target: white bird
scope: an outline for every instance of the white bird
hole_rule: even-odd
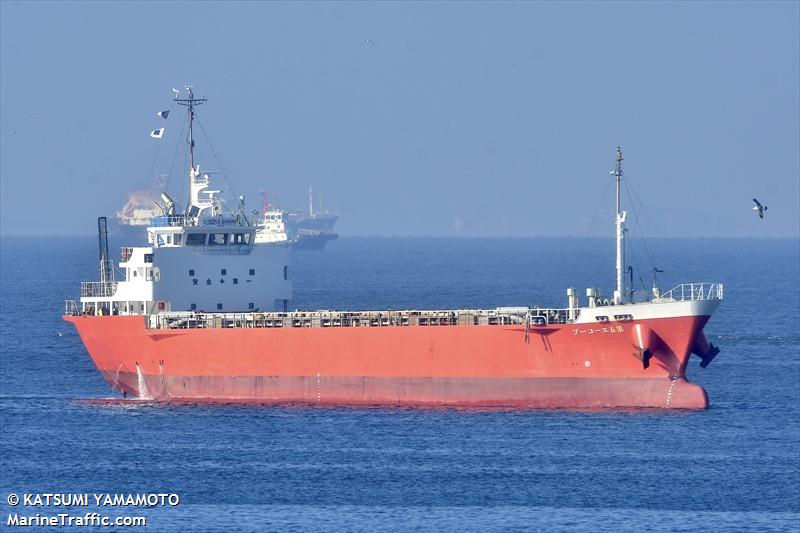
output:
[[[752,209],[762,220],[763,220],[765,211],[768,209],[766,205],[762,205],[756,198],[753,198],[754,205]]]

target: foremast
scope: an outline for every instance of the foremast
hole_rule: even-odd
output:
[[[611,174],[615,176],[616,186],[616,211],[615,215],[616,237],[616,284],[613,299],[616,306],[625,302],[625,293],[623,285],[624,272],[625,268],[624,247],[624,234],[625,230],[624,225],[627,213],[621,210],[621,182],[623,174],[621,163],[623,159],[620,146],[616,148],[615,167]]]

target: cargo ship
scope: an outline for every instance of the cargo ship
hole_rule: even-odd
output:
[[[297,211],[289,211],[287,220],[292,236],[294,248],[302,250],[321,250],[329,241],[337,239],[338,235],[332,229],[338,219],[338,215],[320,210],[315,210],[312,187],[309,187],[308,196],[308,214]]]
[[[328,310],[287,310],[292,291],[288,249],[280,243],[255,245],[256,226],[240,215],[214,213],[209,180],[193,162],[192,119],[201,100],[189,93],[175,100],[186,107],[189,126],[189,203],[183,214],[176,215],[172,206],[148,228],[149,247],[123,247],[118,265],[125,278],[117,282],[104,237],[105,218],[98,220],[100,280],[82,283],[80,301],[67,300],[64,319],[75,326],[92,360],[107,382],[125,396],[168,402],[239,402],[383,405],[490,406],[532,408],[706,408],[709,400],[703,388],[686,380],[687,364],[694,353],[704,369],[719,351],[704,335],[705,325],[724,297],[721,283],[684,283],[664,292],[655,287],[642,301],[634,301],[632,289],[626,287],[624,247],[626,212],[621,210],[622,151],[617,148],[613,173],[616,178],[616,279],[612,296],[604,299],[597,288],[587,288],[584,303],[575,288],[566,289],[566,308],[516,307],[473,309],[332,311]]]
[[[108,222],[110,235],[129,244],[143,245],[147,243],[147,227],[151,225],[153,218],[162,214],[162,210],[159,206],[156,194],[149,190],[131,191],[126,204]]]

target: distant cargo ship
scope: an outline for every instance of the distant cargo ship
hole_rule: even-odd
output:
[[[326,212],[322,213],[315,212],[312,191],[309,187],[309,209],[308,214],[298,211],[284,211],[271,206],[265,199],[260,217],[260,223],[255,236],[255,244],[286,242],[294,249],[307,250],[322,250],[327,242],[339,238],[332,229],[338,219],[338,215]],[[127,202],[115,215],[108,225],[109,231],[114,240],[123,239],[129,244],[143,245],[147,244],[147,230],[155,218],[165,213],[165,201],[152,191],[144,190],[131,193]]]
[[[117,212],[109,225],[109,230],[113,236],[123,239],[130,244],[143,245],[147,243],[147,227],[151,225],[153,218],[163,214],[163,209],[158,205],[157,193],[147,190],[133,192],[129,194],[128,202]]]
[[[557,408],[637,407],[670,408],[705,408],[709,402],[703,388],[686,380],[686,368],[692,353],[700,357],[704,368],[719,351],[704,335],[705,325],[724,297],[720,283],[682,283],[664,293],[655,287],[644,301],[635,301],[625,282],[624,238],[626,213],[621,209],[622,152],[617,148],[614,172],[616,179],[616,279],[612,298],[602,298],[597,288],[587,288],[585,305],[573,288],[568,288],[566,308],[508,307],[485,309],[337,311],[287,311],[292,291],[288,247],[281,243],[255,245],[256,228],[243,217],[215,214],[208,179],[193,162],[192,124],[195,106],[206,101],[189,95],[175,100],[188,108],[190,204],[183,215],[175,215],[173,205],[148,228],[149,247],[124,247],[119,266],[126,279],[116,282],[103,235],[104,219],[100,219],[100,281],[82,283],[80,303],[68,299],[64,319],[74,325],[94,362],[107,381],[125,394],[162,401],[289,402],[340,404],[502,406]]]

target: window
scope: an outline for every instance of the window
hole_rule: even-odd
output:
[[[210,233],[208,242],[209,246],[218,245],[223,245],[227,244],[228,240],[228,233]]]
[[[250,276],[254,276],[255,274],[255,269],[249,269],[249,274]]]
[[[190,310],[194,311],[198,308],[197,307],[196,303],[191,303],[190,306]]]
[[[176,246],[178,246],[181,244],[182,240],[182,235],[180,234],[175,234],[174,237],[173,241]]]
[[[283,276],[284,280],[288,280],[288,266],[284,266],[283,271]]]
[[[222,310],[223,308],[223,304],[221,303],[217,303],[217,310]]]
[[[206,238],[206,233],[188,233],[186,241],[187,245],[192,246],[204,246]]]
[[[248,309],[254,309],[254,303],[250,302],[249,304],[248,302]]]
[[[192,280],[192,284],[194,285],[198,285],[199,281],[197,278],[193,278]]]
[[[195,274],[195,270],[193,269],[189,269],[188,272],[190,277],[193,277]]]
[[[161,311],[165,310],[165,302],[161,301],[159,301],[158,304],[158,310]]]
[[[238,278],[233,278],[232,280],[232,284],[238,284]]]
[[[153,263],[153,254],[144,254],[144,262],[147,263]]]
[[[227,270],[223,268],[222,270],[221,268],[221,275],[223,275],[223,276],[227,274]]]

